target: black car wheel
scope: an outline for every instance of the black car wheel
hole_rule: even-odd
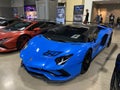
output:
[[[17,41],[17,47],[16,45],[17,49],[17,50],[21,50],[28,41],[29,41],[30,37],[26,35],[23,35],[19,37]]]
[[[91,62],[92,56],[91,58],[92,54],[91,50],[89,50],[86,54],[84,60],[82,64],[81,74],[83,74],[87,72]]]

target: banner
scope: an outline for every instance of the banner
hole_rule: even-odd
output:
[[[33,5],[34,6],[30,5],[28,6],[24,6],[25,16],[26,14],[26,19],[32,20],[30,19],[36,19],[37,18],[37,14],[36,7]]]
[[[74,7],[73,20],[74,23],[82,23],[83,15],[84,5],[75,5]]]
[[[65,22],[65,7],[63,6],[59,6],[58,5],[57,10],[56,22],[60,24],[64,24]]]

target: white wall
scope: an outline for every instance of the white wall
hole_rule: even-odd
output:
[[[0,0],[0,16],[3,17],[11,18],[12,17],[12,13],[11,2],[10,0]]]
[[[10,1],[11,2],[12,1],[8,0],[0,0],[0,7],[10,7],[11,5]]]
[[[58,2],[63,2],[63,3],[67,1],[65,0],[58,0]]]
[[[24,0],[11,0],[11,7],[13,7],[11,8],[16,7],[18,12],[17,14],[21,16],[22,15],[24,15]],[[13,11],[11,12],[13,13]],[[13,15],[13,16],[14,16],[15,15]]]
[[[24,0],[11,0],[11,7],[24,7]]]
[[[36,1],[36,3],[37,15],[39,19],[43,19],[50,20],[54,21],[56,18],[56,12],[57,4],[57,0],[38,0],[40,1]]]
[[[24,4],[27,5],[35,5],[35,1],[38,1],[36,0],[24,0]]]

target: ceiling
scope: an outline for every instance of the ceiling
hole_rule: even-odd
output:
[[[120,4],[120,0],[110,0],[108,1],[94,1],[95,4]]]

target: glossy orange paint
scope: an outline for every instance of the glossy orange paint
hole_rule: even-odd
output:
[[[8,52],[13,51],[19,49],[17,47],[17,43],[20,37],[24,35],[28,37],[29,37],[29,39],[41,33],[41,29],[38,30],[38,29],[37,30],[35,29],[34,28],[38,28],[37,26],[35,27],[32,29],[33,26],[39,23],[36,21],[31,21],[29,26],[28,26],[23,30],[17,30],[7,31],[4,29],[0,29],[0,52]],[[22,43],[26,43],[24,41],[24,39]],[[29,22],[27,21],[21,21],[24,22]]]

